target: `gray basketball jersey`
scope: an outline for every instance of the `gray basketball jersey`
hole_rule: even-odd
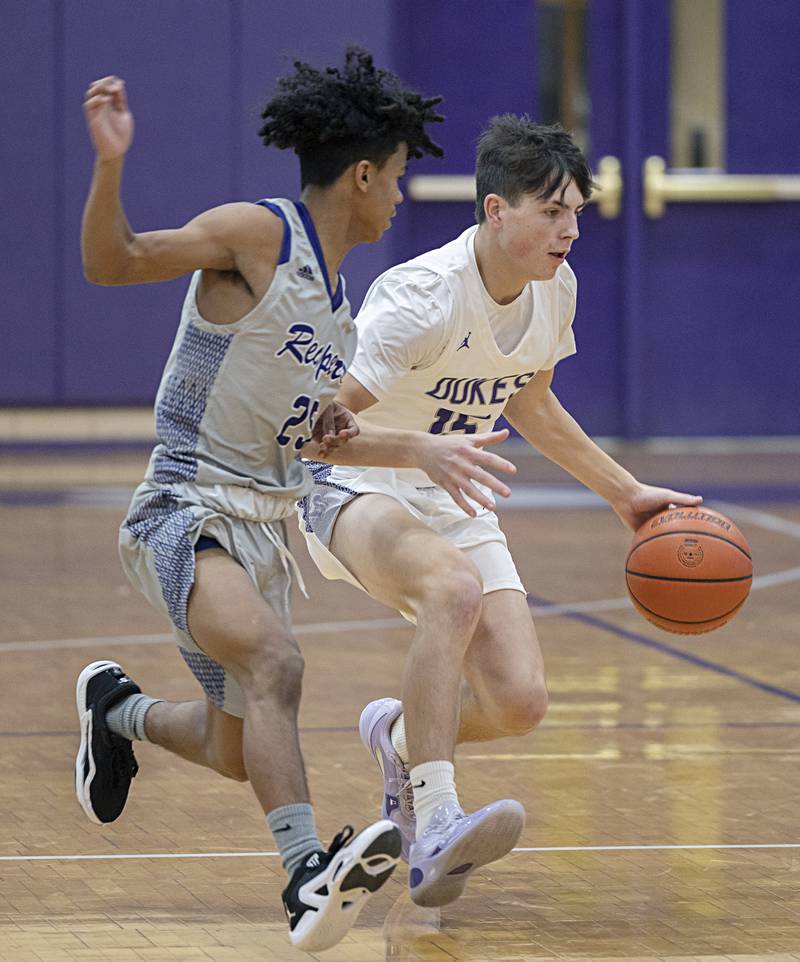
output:
[[[184,302],[179,329],[163,374],[155,403],[157,443],[147,468],[146,479],[159,485],[190,483],[201,486],[239,485],[276,497],[301,498],[311,486],[310,474],[296,456],[311,435],[316,418],[336,393],[355,351],[356,334],[341,276],[332,288],[314,225],[304,204],[281,199],[258,201],[284,220],[284,234],[276,272],[266,295],[247,315],[232,324],[218,325],[205,321],[198,312],[196,294],[201,272],[194,273]]]

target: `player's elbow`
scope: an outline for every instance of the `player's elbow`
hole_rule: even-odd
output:
[[[118,286],[132,283],[137,271],[137,259],[141,257],[138,251],[135,236],[124,240],[102,236],[97,237],[85,231],[82,237],[81,248],[82,266],[85,279],[90,283],[101,286]]]
[[[83,271],[85,279],[92,284],[100,286],[117,286],[129,283],[127,266],[117,261],[112,262],[83,255]]]
[[[84,262],[83,269],[84,277],[89,283],[100,286],[113,286],[118,283],[115,279],[114,276],[92,264],[88,264]]]

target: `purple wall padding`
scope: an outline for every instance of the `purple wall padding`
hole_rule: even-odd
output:
[[[536,1],[503,0],[502,7],[470,0],[353,0],[322,3],[317,0],[19,0],[4,7],[0,47],[0,75],[5,82],[0,168],[6,186],[2,222],[5,339],[0,354],[0,404],[150,404],[176,328],[187,279],[155,285],[105,289],[84,282],[79,260],[80,221],[93,161],[80,106],[87,82],[112,71],[126,78],[137,127],[124,182],[124,203],[134,230],[178,226],[203,209],[232,200],[298,195],[297,159],[260,145],[260,108],[296,56],[322,65],[340,61],[347,43],[360,42],[421,92],[444,94],[447,123],[433,130],[447,157],[412,163],[411,172],[468,173],[473,170],[475,141],[490,115],[501,112],[536,113]],[[579,278],[578,355],[558,367],[556,393],[590,432],[600,434],[800,434],[800,380],[797,376],[800,330],[794,317],[800,297],[800,205],[671,205],[661,221],[645,219],[641,206],[641,162],[650,153],[668,156],[669,0],[592,0],[589,10],[590,160],[613,153],[624,163],[624,211],[617,221],[603,221],[594,208],[586,212],[571,262]],[[800,5],[792,0],[728,0],[726,7],[728,170],[791,173],[800,166],[800,76],[795,63],[800,40]],[[391,264],[446,242],[474,221],[471,204],[405,204],[384,241],[352,251],[344,265],[350,299],[357,306],[371,279]]]
[[[730,173],[800,173],[800,70],[797,65],[800,46],[800,5],[794,0],[728,0],[726,13],[727,85],[727,164]]]
[[[379,65],[390,66],[389,1],[351,0],[344,20],[341,6],[305,0],[265,5],[261,0],[144,0],[133,4],[94,0],[34,0],[13,5],[4,17],[2,70],[7,89],[17,93],[4,102],[5,129],[19,132],[1,140],[0,170],[13,182],[2,223],[6,270],[5,317],[19,319],[0,357],[0,404],[150,404],[175,332],[187,280],[125,288],[100,288],[83,280],[79,246],[81,214],[90,180],[93,155],[80,108],[89,81],[113,72],[125,78],[136,123],[135,141],[126,164],[122,199],[135,231],[179,226],[201,211],[227,201],[299,194],[297,158],[264,148],[257,136],[261,106],[275,89],[275,78],[291,70],[292,59],[298,56],[322,65],[341,62],[346,44],[360,42],[373,52]],[[354,250],[344,264],[350,299],[358,306],[371,279],[394,259],[390,233],[382,243]]]
[[[134,231],[179,226],[201,210],[234,199],[229,168],[231,146],[230,129],[231,19],[227,0],[141,0],[125,8],[102,0],[83,0],[78,4],[66,4],[64,74],[67,161],[66,182],[64,398],[65,403],[94,404],[113,398],[121,404],[152,400],[175,331],[186,281],[121,288],[100,288],[87,283],[82,276],[79,246],[81,214],[91,174],[93,154],[83,122],[81,104],[84,89],[91,80],[114,72],[125,79],[136,124],[133,146],[127,158],[123,194],[127,214]]]
[[[2,250],[2,315],[3,338],[0,350],[0,404],[36,403],[44,399],[57,399],[59,378],[58,336],[60,261],[61,190],[57,175],[64,161],[55,76],[58,26],[49,0],[31,0],[15,4],[10,16],[5,11],[0,36],[0,77],[4,91],[0,143],[0,172],[4,184],[0,239]]]
[[[646,384],[644,430],[645,434],[718,435],[800,434],[800,379],[796,373],[800,350],[800,326],[788,305],[800,303],[800,275],[786,266],[800,262],[800,205],[787,205],[781,215],[779,252],[773,246],[774,233],[764,237],[766,208],[762,205],[737,205],[735,230],[731,228],[730,211],[725,205],[674,205],[663,219],[652,224],[644,250],[645,282],[652,310],[643,321],[642,363]]]

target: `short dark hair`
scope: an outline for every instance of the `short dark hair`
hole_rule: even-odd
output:
[[[293,149],[301,161],[301,189],[309,184],[324,187],[331,185],[353,163],[365,158],[381,167],[403,142],[407,144],[409,157],[417,158],[427,154],[441,158],[443,150],[431,140],[425,130],[425,124],[444,120],[433,109],[443,97],[425,98],[405,87],[394,73],[374,67],[372,56],[363,48],[352,46],[346,50],[344,70],[332,67],[320,71],[303,62],[296,60],[294,74],[278,81],[279,93],[267,103],[262,112],[266,122],[259,132],[264,144]]]
[[[485,220],[484,201],[488,194],[496,193],[514,207],[523,193],[549,198],[566,180],[573,180],[584,198],[588,200],[595,185],[588,163],[568,132],[559,125],[538,125],[527,115],[504,114],[492,118],[478,141],[476,169],[476,219],[479,224]]]

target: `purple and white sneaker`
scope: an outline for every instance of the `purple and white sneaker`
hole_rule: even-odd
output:
[[[402,712],[402,703],[397,699],[385,698],[374,701],[367,705],[360,716],[359,731],[362,742],[378,762],[384,781],[384,794],[381,809],[382,817],[391,821],[400,831],[402,839],[401,857],[408,862],[410,846],[415,842],[416,829],[413,796],[408,769],[393,747],[390,737],[391,726]]]
[[[409,859],[409,883],[411,898],[418,905],[431,907],[444,905],[453,901],[461,895],[469,875],[476,869],[504,856],[516,845],[525,823],[525,810],[519,802],[509,799],[494,802],[471,814],[465,814],[459,806],[446,802],[436,807],[432,820],[420,837],[411,847]]]

